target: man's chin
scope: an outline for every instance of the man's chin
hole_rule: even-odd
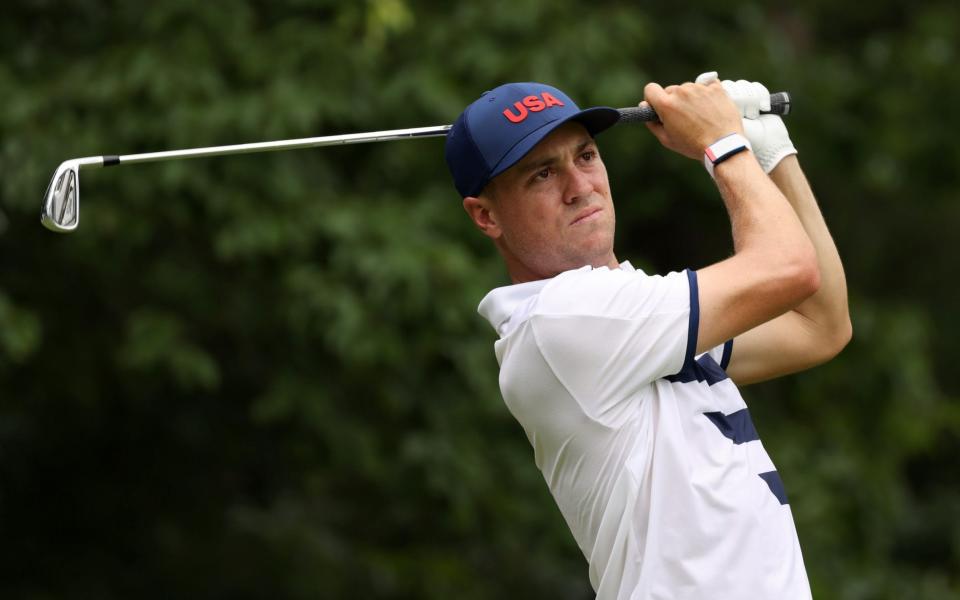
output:
[[[585,240],[580,244],[576,253],[576,259],[582,265],[588,264],[595,267],[610,265],[611,260],[615,260],[614,257],[612,238],[604,232],[596,232],[596,234]]]

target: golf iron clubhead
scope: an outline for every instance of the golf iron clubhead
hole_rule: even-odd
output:
[[[52,231],[64,233],[70,232],[76,229],[79,223],[79,187],[80,171],[82,166],[103,166],[103,157],[88,157],[64,161],[56,170],[48,185],[44,198],[41,214],[41,221],[44,226]]]
[[[66,232],[74,230],[78,225],[79,167],[75,160],[69,160],[62,163],[55,172],[46,190],[41,218],[43,225],[52,230]]]

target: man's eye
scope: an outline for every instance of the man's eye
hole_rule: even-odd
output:
[[[548,168],[544,168],[536,173],[534,178],[540,180],[541,180],[545,179],[549,177],[549,170]]]
[[[596,158],[596,152],[591,150],[592,151],[587,151],[582,154],[581,157],[584,160],[588,162]]]

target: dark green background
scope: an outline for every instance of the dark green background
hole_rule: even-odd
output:
[[[68,237],[45,231],[37,219],[42,194],[57,163],[70,158],[449,123],[479,93],[507,80],[540,80],[556,85],[584,104],[633,105],[647,82],[678,83],[709,69],[793,92],[797,104],[787,123],[846,264],[854,326],[854,341],[834,362],[813,371],[744,390],[758,428],[786,483],[816,598],[850,599],[960,597],[960,409],[957,235],[960,228],[957,45],[960,11],[956,2],[802,2],[776,9],[773,3],[374,0],[349,2],[21,1],[4,4],[0,37],[0,598],[590,598],[587,568],[532,461],[530,446],[499,398],[491,328],[474,312],[485,291],[508,280],[496,254],[463,215],[436,139],[83,171],[81,227]],[[703,166],[666,152],[643,127],[622,126],[599,138],[618,204],[618,256],[651,271],[704,266],[730,253],[729,224]]]

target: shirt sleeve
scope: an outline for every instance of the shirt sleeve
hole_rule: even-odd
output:
[[[591,416],[598,417],[615,410],[652,381],[676,373],[694,359],[699,318],[696,272],[688,271],[659,276],[621,270],[594,269],[569,272],[556,277],[542,292],[530,322],[539,350],[555,375]]]
[[[712,349],[708,353],[715,362],[725,371],[729,363],[732,351],[733,341],[732,339],[723,344]]]

